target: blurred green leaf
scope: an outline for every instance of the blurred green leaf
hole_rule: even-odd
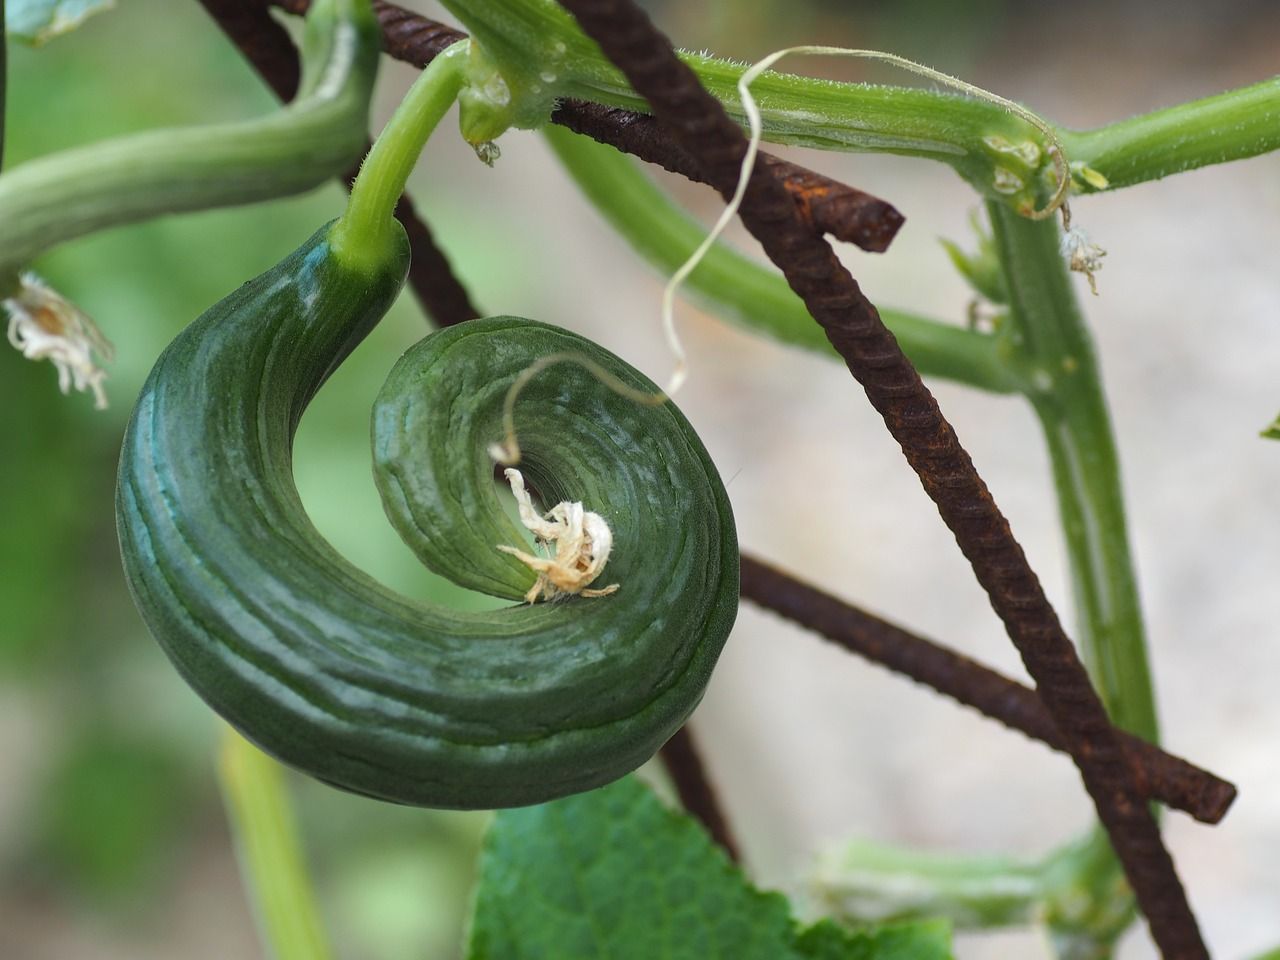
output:
[[[68,602],[68,587],[75,579],[76,544],[91,520],[83,493],[90,482],[87,468],[93,459],[93,451],[75,442],[77,413],[73,408],[74,399],[59,395],[55,371],[47,364],[30,362],[0,343],[0,407],[10,412],[0,435],[0,542],[0,606],[5,624],[0,631],[0,671],[25,666],[60,647],[67,634],[74,605]],[[0,323],[6,318],[0,309]]]
[[[1280,415],[1260,433],[1264,438],[1280,440]]]
[[[108,903],[129,899],[130,895],[147,891],[171,857],[175,842],[185,824],[190,797],[183,765],[170,749],[141,736],[120,734],[95,728],[84,731],[59,758],[42,792],[37,836],[42,863],[81,892]]]
[[[945,239],[939,239],[953,265],[978,295],[995,304],[1008,304],[1009,296],[1005,279],[992,234],[984,229],[976,216],[970,221],[978,242],[976,251],[967,254],[959,245]]]
[[[6,26],[10,37],[32,46],[40,46],[52,39],[76,29],[82,22],[92,15],[115,7],[115,0],[7,0],[5,11]]]
[[[933,924],[900,928],[894,933],[849,933],[827,922],[801,932],[783,895],[756,891],[692,819],[668,809],[639,781],[630,776],[605,788],[539,806],[497,813],[487,839],[468,956],[472,960],[604,960],[708,960],[870,960],[947,957],[945,929]]]

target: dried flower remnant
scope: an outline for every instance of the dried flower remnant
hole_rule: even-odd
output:
[[[612,532],[604,518],[593,512],[585,511],[582,502],[562,501],[542,518],[535,511],[519,470],[508,468],[504,472],[517,503],[522,524],[533,533],[538,543],[549,547],[554,542],[554,554],[549,557],[538,557],[504,544],[496,549],[514,556],[538,574],[537,580],[524,597],[531,605],[540,597],[550,600],[563,596],[601,597],[614,593],[620,586],[615,583],[602,589],[588,589],[602,572],[612,548]]]
[[[1098,295],[1095,273],[1103,267],[1102,258],[1106,256],[1106,251],[1100,246],[1090,241],[1086,233],[1080,228],[1068,227],[1062,235],[1061,250],[1071,270],[1086,274],[1093,295]]]
[[[9,312],[8,341],[29,360],[48,359],[57,368],[59,388],[65,395],[72,387],[81,392],[93,392],[96,410],[107,409],[107,399],[103,387],[107,372],[98,363],[112,360],[114,350],[89,317],[29,271],[21,276],[18,293],[3,300],[2,305]]]

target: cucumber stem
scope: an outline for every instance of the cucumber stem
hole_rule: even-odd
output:
[[[334,253],[347,263],[357,266],[380,259],[395,239],[394,210],[426,141],[457,97],[464,83],[464,67],[469,41],[463,39],[432,60],[418,77],[367,155],[354,182],[346,211],[334,227],[330,238]]]

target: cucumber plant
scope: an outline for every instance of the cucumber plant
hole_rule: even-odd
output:
[[[524,807],[607,785],[638,767],[678,730],[698,703],[735,618],[739,588],[738,544],[726,493],[708,454],[675,405],[640,405],[582,367],[558,367],[531,380],[516,409],[527,475],[542,499],[596,510],[612,531],[614,593],[465,614],[404,599],[364,574],[327,544],[308,521],[292,477],[291,442],[308,402],[396,299],[410,264],[410,244],[392,213],[422,146],[452,102],[460,103],[463,136],[486,158],[508,128],[544,129],[555,154],[610,223],[663,272],[673,270],[701,239],[698,227],[621,155],[550,124],[565,98],[642,112],[649,106],[567,12],[551,0],[446,0],[471,35],[435,55],[367,156],[345,211],[273,268],[213,305],[163,352],[134,407],[120,461],[117,512],[124,568],[142,617],[186,681],[244,737],[286,764],[347,790],[394,802],[449,808]],[[953,260],[998,314],[992,331],[967,330],[887,309],[883,317],[923,373],[1026,398],[1044,429],[1072,568],[1080,649],[1114,725],[1154,744],[1159,737],[1112,432],[1091,342],[1066,267],[1097,268],[1099,251],[1048,217],[1064,194],[1100,192],[1280,147],[1280,85],[1274,80],[1081,134],[980,97],[814,80],[770,72],[756,82],[766,141],[928,158],[951,166],[982,198],[993,230],[976,254],[953,249]],[[946,938],[932,918],[991,926],[1043,918],[1064,956],[1106,956],[1135,915],[1122,870],[1099,829],[1036,865],[946,862],[879,853],[873,870],[886,903],[909,881],[930,894],[896,914],[907,926],[849,931],[827,921],[807,928],[735,877],[721,894],[634,915],[645,929],[680,916],[691,936],[658,942],[598,928],[616,905],[594,902],[577,918],[556,892],[607,861],[599,880],[662,874],[663,863],[688,858],[684,879],[698,887],[726,868],[711,849],[629,783],[497,818],[469,947],[470,956],[766,956],[945,956]],[[14,342],[32,357],[42,311],[72,313],[18,272],[52,245],[117,223],[298,193],[344,170],[363,145],[379,35],[368,0],[313,0],[307,20],[300,97],[270,118],[218,127],[157,131],[29,162],[0,175],[0,276]],[[468,587],[514,601],[528,597],[533,571],[499,546],[522,540],[494,488],[489,447],[501,438],[510,387],[542,357],[570,353],[636,392],[658,391],[619,357],[566,330],[522,318],[495,316],[432,333],[396,363],[373,411],[375,478],[391,523],[426,566]],[[703,300],[752,329],[806,349],[829,350],[800,301],[777,276],[718,244],[689,279]],[[265,758],[230,733],[224,769],[230,808],[247,849],[298,856],[279,817],[260,816],[264,796],[279,808],[283,786]],[[251,854],[245,857],[271,944],[282,957],[325,953],[314,908],[278,909],[307,902],[305,873]],[[684,54],[699,81],[741,121],[740,63]],[[558,928],[524,927],[499,891],[543,878]],[[611,818],[654,840],[658,864],[592,853],[609,842]],[[769,924],[719,932],[715,898],[735,901],[734,918],[770,916]],[[583,825],[582,836],[547,844],[566,821]],[[848,925],[868,920],[855,905],[838,918]]]

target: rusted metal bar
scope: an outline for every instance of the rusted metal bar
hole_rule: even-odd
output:
[[[773,172],[794,200],[801,217],[811,230],[857,246],[868,252],[885,252],[906,219],[893,205],[870,194],[765,152],[758,154],[758,162]],[[567,99],[551,114],[553,122],[695,181],[705,182],[698,166],[691,156],[665,135],[654,117],[622,109]]]
[[[660,756],[671,777],[681,801],[687,812],[701,822],[715,842],[736,862],[740,860],[740,852],[716,793],[708,777],[706,769],[688,724],[686,724],[661,749]]]
[[[743,598],[815,632],[851,652],[923,684],[1009,727],[1065,753],[1065,742],[1037,692],[965,656],[897,626],[802,581],[761,560],[744,554],[741,560],[741,590]],[[1116,731],[1132,773],[1148,797],[1185,812],[1201,822],[1216,825],[1224,816],[1238,794],[1234,785],[1129,733]]]
[[[958,542],[1020,654],[1079,770],[1159,947],[1166,958],[1206,958],[1208,953],[1170,856],[1100,700],[1029,563],[970,458],[917,373],[829,245],[805,226],[790,196],[765,167],[754,168],[740,212],[742,220],[815,317],[883,419]],[[560,0],[643,98],[676,141],[697,160],[711,183],[726,199],[733,193],[747,145],[742,132],[675,53],[669,41],[631,0]]]
[[[282,101],[289,102],[297,92],[300,74],[297,52],[286,30],[274,20],[261,0],[201,0],[203,6]],[[405,194],[397,202],[395,215],[405,229],[411,243],[412,257],[408,282],[423,309],[442,327],[480,316],[466,289],[457,278],[423,218],[418,215],[409,196]],[[347,173],[344,179],[349,188],[358,169]]]

